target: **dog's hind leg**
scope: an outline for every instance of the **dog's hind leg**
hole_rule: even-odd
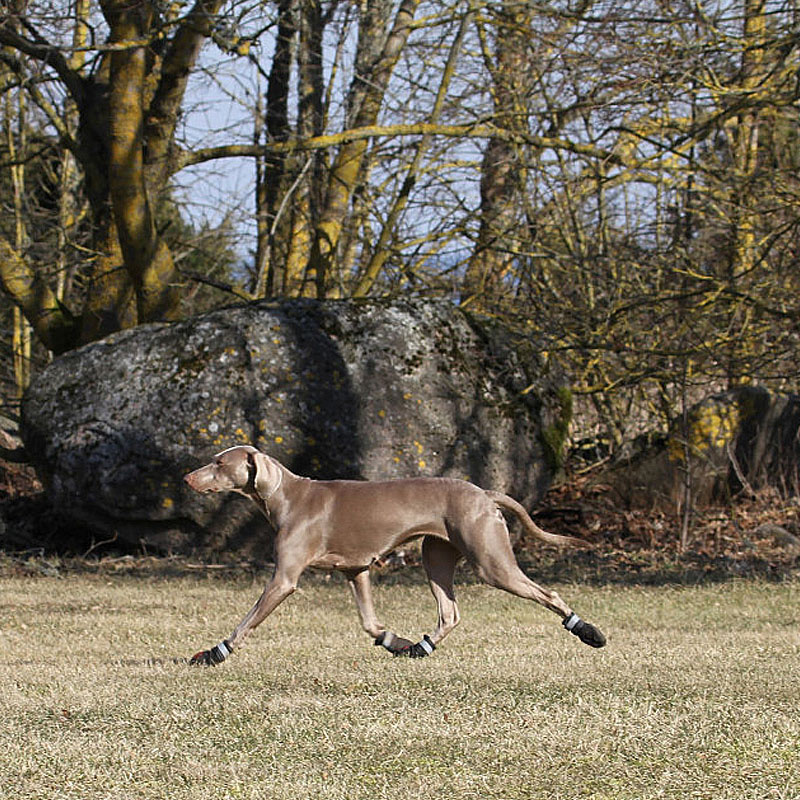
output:
[[[563,600],[555,591],[546,589],[529,579],[515,564],[513,569],[508,572],[504,571],[500,574],[479,569],[481,576],[487,583],[524,598],[533,600],[558,614],[562,617],[562,624],[566,629],[577,636],[584,643],[596,648],[603,647],[606,643],[605,635],[593,625],[581,619]]]
[[[455,568],[461,557],[460,552],[450,543],[428,535],[423,539],[422,548],[423,565],[429,580],[431,590],[437,603],[438,613],[438,624],[430,638],[434,645],[438,645],[459,623],[460,616],[455,598],[453,583]]]
[[[427,536],[423,538],[422,549],[423,564],[429,580],[431,590],[437,603],[438,615],[438,625],[431,636],[426,635],[418,643],[402,648],[396,655],[418,658],[430,655],[438,644],[453,630],[460,621],[460,617],[454,595],[453,580],[456,565],[461,556],[460,552],[450,543],[432,536]]]
[[[589,645],[595,647],[603,647],[606,642],[605,636],[594,626],[581,619],[554,590],[547,589],[534,582],[519,568],[511,546],[505,522],[496,518],[487,522],[483,530],[470,538],[469,556],[482,580],[491,585],[523,598],[532,600],[559,615],[565,628]]]

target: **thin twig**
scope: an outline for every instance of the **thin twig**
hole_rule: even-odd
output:
[[[746,493],[752,498],[756,497],[756,493],[745,476],[729,440],[726,444],[726,452],[736,475]]]
[[[82,558],[86,558],[91,552],[100,547],[106,544],[112,543],[116,541],[118,537],[118,533],[116,531],[113,536],[113,537],[96,543],[93,541],[91,546],[83,553]]]

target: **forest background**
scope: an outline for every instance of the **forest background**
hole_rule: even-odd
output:
[[[9,0],[0,12],[0,283],[0,368],[3,408],[10,417],[36,368],[58,354],[136,323],[176,319],[237,300],[283,297],[440,297],[500,319],[530,341],[567,377],[573,390],[573,439],[599,438],[611,454],[639,431],[662,428],[702,395],[748,383],[794,391],[798,369],[800,9],[796,0],[580,0],[534,1],[258,0]]]

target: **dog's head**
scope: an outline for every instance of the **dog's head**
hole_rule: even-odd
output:
[[[217,454],[210,463],[186,475],[184,479],[192,489],[201,493],[218,492],[236,492],[249,496],[255,495],[264,501],[276,491],[282,480],[282,471],[278,462],[249,445],[231,447]]]

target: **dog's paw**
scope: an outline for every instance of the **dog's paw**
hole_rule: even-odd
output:
[[[605,646],[606,642],[606,637],[600,630],[590,623],[584,622],[581,630],[576,632],[576,634],[582,642],[595,648],[600,648]]]
[[[189,665],[194,666],[212,666],[213,662],[211,661],[210,652],[209,650],[204,650],[196,653],[189,659]]]
[[[583,621],[577,614],[573,613],[563,621],[564,627],[579,638],[583,643],[596,648],[600,648],[606,645],[606,638],[600,630],[590,623]]]
[[[189,665],[194,666],[215,666],[225,660],[232,651],[230,645],[224,641],[209,650],[201,650],[189,659]]]
[[[398,655],[407,648],[412,647],[413,643],[409,640],[398,636],[389,631],[383,631],[374,641],[374,646],[381,646],[394,655]]]
[[[405,656],[411,658],[422,658],[428,656],[435,650],[435,646],[428,636],[426,634],[420,642],[406,646],[394,653],[395,656]]]

